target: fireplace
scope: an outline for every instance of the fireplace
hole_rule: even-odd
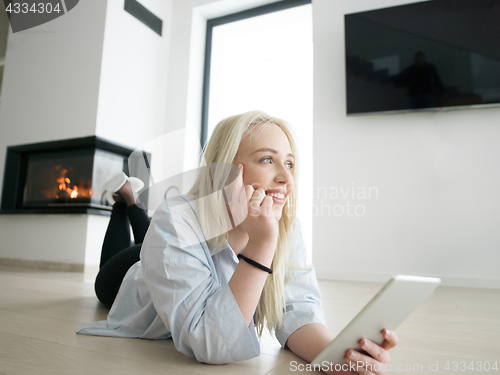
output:
[[[1,214],[36,213],[82,213],[104,215],[110,215],[111,207],[105,197],[104,184],[112,177],[121,171],[139,178],[146,182],[149,178],[147,168],[134,168],[134,165],[149,165],[151,155],[146,153],[133,153],[134,150],[112,143],[95,136],[8,147],[3,186],[1,208]],[[141,193],[141,203],[147,206],[147,190]],[[130,157],[145,157],[137,162],[129,162]],[[135,170],[129,172],[129,167]]]

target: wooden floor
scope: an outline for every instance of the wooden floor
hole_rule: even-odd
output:
[[[32,271],[2,267],[0,271],[0,374],[30,375],[37,374],[165,374],[292,374],[304,362],[287,350],[282,350],[276,340],[267,335],[262,339],[260,356],[251,360],[219,366],[201,364],[177,352],[171,340],[159,341],[97,337],[74,334],[76,329],[87,322],[104,319],[107,312],[96,300],[93,290],[94,274]],[[485,371],[484,366],[500,365],[500,290],[441,287],[397,330],[401,344],[391,352],[392,366],[391,374],[500,374],[500,369]],[[328,325],[334,334],[338,333],[375,293],[381,284],[321,281],[320,285]],[[457,361],[457,369],[453,372],[453,361]],[[448,362],[450,369],[444,369]],[[474,370],[469,369],[472,362]]]

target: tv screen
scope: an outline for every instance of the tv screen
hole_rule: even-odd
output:
[[[393,111],[418,111],[477,106],[491,106],[500,104],[500,0],[433,0],[345,15],[346,84],[347,114],[356,114]]]

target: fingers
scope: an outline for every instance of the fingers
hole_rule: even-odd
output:
[[[247,193],[247,197],[250,196],[249,204],[249,214],[255,217],[263,215],[268,216],[272,215],[272,208],[274,203],[272,197],[266,194],[262,188],[258,188],[254,190],[250,185],[245,186]]]
[[[248,202],[250,198],[252,193],[248,191],[247,187],[244,186],[243,177],[243,165],[239,164],[238,176],[227,186],[224,189],[227,195],[227,199],[233,228],[237,226],[244,221],[248,214]]]
[[[243,164],[238,164],[239,169],[239,173],[237,178],[236,179],[237,183],[235,186],[240,194],[236,194],[238,198],[237,203],[244,202],[247,204],[251,199],[255,191],[255,189],[250,185],[244,185],[244,179],[243,181],[244,172],[244,168]]]
[[[380,346],[384,349],[387,350],[394,348],[398,343],[399,339],[395,331],[385,329],[381,332],[384,338],[384,340]]]
[[[244,176],[244,168],[243,164],[238,164],[239,170],[239,174],[236,180],[237,180],[237,184],[236,186],[239,193],[238,196],[238,202],[245,202],[247,205],[249,201],[250,201],[255,190],[251,185],[244,185],[243,174]]]
[[[269,216],[272,214],[272,209],[274,202],[271,196],[267,195],[265,195],[261,205],[262,209],[264,215]]]
[[[346,352],[345,360],[348,365],[350,369],[354,369],[358,374],[363,375],[368,374],[373,375],[371,374],[381,375],[385,374],[386,370],[387,362],[378,361],[371,357],[360,353],[351,349]]]
[[[245,186],[243,191],[245,195],[245,198],[247,203],[251,200],[253,195],[255,191],[255,190],[251,185],[247,185]]]
[[[254,190],[250,198],[248,203],[249,209],[249,214],[253,216],[258,216],[260,213],[260,207],[263,197],[264,194],[262,189],[257,189],[255,190]],[[246,186],[246,190],[249,187],[247,186]],[[248,189],[249,192],[251,190],[249,189]]]
[[[258,202],[260,207],[260,205],[266,195],[264,190],[261,188],[256,188],[258,189],[254,189],[254,191],[250,200],[252,202]],[[252,188],[253,190],[253,187]]]
[[[231,166],[223,190],[227,198],[227,202],[234,202],[237,200],[234,198],[239,198],[240,192],[244,187],[243,178],[243,166],[240,164],[236,170],[236,166],[231,164]],[[227,166],[225,165],[214,164],[212,166],[212,174],[216,175],[219,173],[227,173],[227,171],[222,168]]]
[[[363,339],[359,342],[361,349],[362,349],[366,352],[374,359],[379,362],[388,363],[390,362],[390,358],[389,353],[387,350],[376,344],[367,339]]]
[[[244,187],[244,179],[243,181],[244,175],[244,168],[243,164],[239,164],[240,172],[240,173],[238,177],[239,181],[239,187],[242,188]]]
[[[229,203],[234,224],[236,226],[245,220],[247,214],[252,216],[269,215],[272,213],[272,208],[274,204],[272,197],[266,194],[263,188],[255,188],[251,185],[245,185],[243,180],[244,170],[243,164],[238,164],[239,172],[237,177],[227,188],[231,194],[230,196]],[[242,207],[244,204],[245,208]]]
[[[260,207],[266,195],[264,190],[261,188],[254,189],[254,188],[250,186],[252,190],[254,190],[250,198],[249,203],[250,207],[254,210],[252,211],[259,210],[260,213]],[[250,188],[247,190],[251,191]]]
[[[243,179],[244,169],[243,164],[238,164],[240,171],[238,178],[238,186],[245,192],[240,195],[246,197],[246,201],[249,202],[260,205],[272,205],[273,202],[272,197],[268,196],[262,188],[255,189],[252,185],[244,185]]]
[[[388,350],[395,347],[398,342],[398,336],[393,330],[383,330],[382,333],[384,340],[380,346],[364,338],[358,342],[360,346],[368,355],[362,354],[350,348],[346,353],[345,360],[349,365],[353,364],[355,367],[357,372],[362,375],[367,374],[385,374],[386,365],[390,363],[391,361]]]
[[[256,203],[260,206],[273,206],[273,200],[271,196],[266,194],[264,190],[261,188],[257,188],[254,192],[252,196],[251,201],[253,201]]]

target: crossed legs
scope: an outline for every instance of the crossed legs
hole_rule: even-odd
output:
[[[135,204],[135,196],[128,181],[117,193],[114,197],[116,202],[113,206],[111,217],[104,240],[101,254],[100,269],[95,282],[95,291],[98,298],[103,304],[110,308],[114,302],[122,281],[129,268],[138,261],[140,260],[140,249],[150,223],[150,220],[146,212]],[[132,226],[135,244],[131,245],[131,239],[130,226]]]

